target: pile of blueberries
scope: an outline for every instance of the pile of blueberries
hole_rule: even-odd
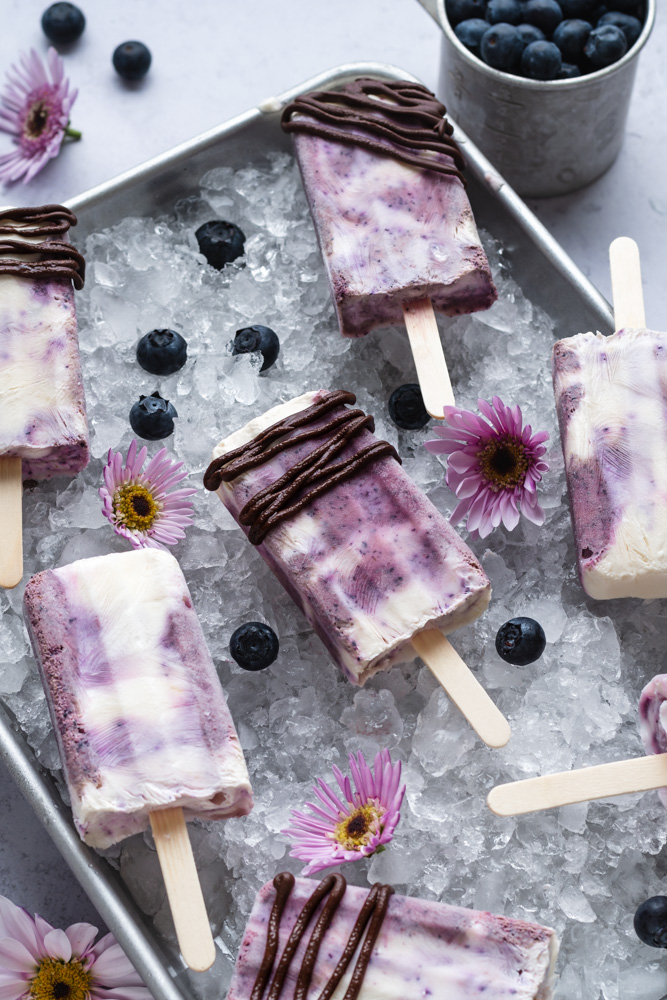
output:
[[[476,56],[495,69],[536,80],[560,80],[582,76],[610,65],[620,60],[641,35],[645,16],[645,3],[641,0],[506,0],[446,0],[445,5],[448,18],[459,40]]]

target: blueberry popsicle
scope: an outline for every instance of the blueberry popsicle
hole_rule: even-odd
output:
[[[217,445],[203,483],[210,490],[215,490],[321,638],[334,661],[352,683],[362,685],[375,674],[414,657],[416,649],[481,736],[491,745],[503,745],[510,736],[506,721],[443,636],[477,618],[489,604],[490,584],[478,561],[441,514],[406,475],[391,444],[373,437],[373,418],[346,405],[356,401],[348,391],[319,391],[307,393],[267,411]]]
[[[50,205],[37,208],[11,209],[0,213],[0,516],[5,542],[0,553],[0,586],[16,586],[22,574],[21,535],[21,488],[23,480],[41,480],[57,475],[74,475],[88,463],[88,433],[78,345],[73,286],[81,289],[84,278],[84,259],[65,239],[70,226],[76,224],[76,217],[64,207]]]
[[[390,886],[375,884],[370,890],[347,885],[342,874],[332,874],[318,882],[282,873],[259,890],[242,942],[227,1000],[280,1000],[297,996],[304,1000],[417,1000],[427,997],[455,1000],[551,1000],[558,941],[554,930],[539,924],[394,894]]]
[[[159,854],[165,838],[186,852],[190,849],[184,818],[219,819],[247,814],[252,806],[252,795],[243,755],[183,574],[174,556],[163,550],[145,549],[90,558],[37,574],[27,584],[24,601],[26,621],[46,691],[70,795],[75,825],[84,842],[101,849],[152,826]],[[184,957],[196,967],[199,942],[195,942],[195,957],[187,954],[191,931],[181,932],[178,908],[172,897],[168,860],[161,860]],[[190,850],[187,881],[197,878]],[[204,930],[214,951],[204,911]]]
[[[426,408],[434,417],[443,418],[443,406],[454,402],[433,309],[451,316],[488,308],[497,298],[485,253],[480,242],[461,173],[465,162],[444,116],[445,108],[425,87],[411,81],[385,82],[364,77],[338,91],[313,92],[299,97],[283,111],[283,129],[293,134],[294,145],[317,233],[342,335],[358,337],[377,327],[406,323]]]

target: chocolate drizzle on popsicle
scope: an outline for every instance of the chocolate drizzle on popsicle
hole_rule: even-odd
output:
[[[428,89],[419,84],[408,81],[383,82],[372,78],[360,78],[340,91],[315,91],[298,97],[286,106],[280,123],[286,132],[304,133],[361,147],[378,154],[395,158],[407,164],[458,177],[463,182],[464,157],[452,136],[453,129],[445,117],[446,109]],[[433,154],[444,154],[445,159]]]
[[[247,443],[211,461],[204,477],[205,489],[215,492],[223,482],[228,482],[247,471],[270,460],[277,454],[306,440],[326,435],[326,440],[289,469],[273,483],[253,496],[239,513],[239,523],[249,527],[248,539],[255,545],[260,544],[272,528],[297,513],[319,496],[351,477],[372,461],[389,456],[401,461],[393,446],[388,441],[372,441],[348,457],[333,461],[354,437],[366,429],[374,431],[374,419],[359,409],[346,410],[334,415],[324,424],[317,422],[328,412],[347,403],[353,403],[357,400],[353,393],[339,390],[323,394],[319,400],[307,409],[277,422]]]
[[[76,216],[67,208],[57,205],[47,205],[34,208],[14,208],[0,212],[0,274],[7,274],[34,279],[70,279],[76,289],[82,289],[85,278],[85,259],[72,245],[61,239],[77,221]]]
[[[315,912],[324,898],[325,902],[309,939],[299,970],[293,1000],[306,1000],[323,939],[333,920],[347,888],[346,879],[340,874],[329,875],[320,882],[301,910],[273,974],[277,952],[281,919],[295,883],[294,875],[282,872],[273,879],[276,895],[268,923],[266,945],[250,1000],[262,1000],[271,978],[267,1000],[279,1000],[293,958]],[[390,897],[394,892],[393,887],[376,883],[372,887],[361,909],[338,962],[318,1000],[330,1000],[363,939],[344,1000],[357,1000],[370,959],[386,913]]]

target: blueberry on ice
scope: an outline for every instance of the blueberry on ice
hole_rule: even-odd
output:
[[[273,629],[265,623],[259,622],[248,622],[235,630],[231,637],[230,644],[230,651],[231,655],[238,665],[247,671],[258,671],[264,669],[274,662],[279,652],[279,640]]]
[[[245,236],[241,229],[234,223],[221,220],[212,220],[198,227],[195,233],[200,252],[205,256],[208,263],[218,270],[243,255],[244,251]]]
[[[531,24],[523,23],[516,27],[525,46],[536,41],[543,41],[547,39],[543,31],[536,26]]]
[[[564,17],[560,6],[556,0],[527,0],[523,8],[523,15],[526,22],[535,25],[545,32],[546,36],[550,37],[555,29]]]
[[[454,30],[457,37],[474,55],[479,56],[481,39],[489,27],[488,22],[479,18],[472,18],[459,23]]]
[[[562,65],[562,59],[560,51],[554,43],[549,41],[539,41],[528,44],[522,53],[521,68],[523,75],[531,79],[544,81],[557,78]]]
[[[637,935],[642,942],[652,947],[661,948],[667,948],[667,896],[654,896],[647,900],[638,907],[634,916],[634,928]]]
[[[419,429],[425,426],[430,418],[424,404],[421,390],[418,384],[408,383],[400,386],[392,392],[388,402],[388,408],[390,417],[399,428],[411,430]]]
[[[614,25],[622,30],[625,35],[629,48],[636,42],[640,35],[643,27],[642,22],[637,18],[621,12],[611,11],[603,15],[598,22],[598,27],[608,24]]]
[[[187,359],[187,344],[184,338],[175,331],[167,329],[156,329],[146,334],[139,340],[136,351],[137,360],[143,369],[154,375],[168,375],[174,373],[183,367]]]
[[[264,371],[271,367],[277,359],[280,347],[279,338],[273,330],[263,325],[254,325],[236,331],[232,347],[232,355],[260,351],[264,360],[259,371]]]
[[[620,28],[611,24],[605,24],[592,30],[584,49],[584,53],[594,68],[599,69],[615,63],[627,52],[628,46],[626,36]]]
[[[489,0],[486,12],[486,18],[491,24],[506,23],[517,25],[522,21],[522,7],[518,0]]]
[[[499,70],[510,72],[514,70],[520,59],[524,44],[516,26],[501,23],[490,27],[482,38],[480,45],[480,52],[483,59],[487,64]]]
[[[41,21],[42,28],[47,37],[54,43],[67,44],[74,42],[82,35],[85,27],[85,17],[81,10],[73,4],[68,2],[57,2],[48,7],[43,13]]]
[[[146,45],[139,41],[127,41],[119,45],[114,51],[112,58],[113,65],[117,73],[124,79],[130,81],[137,81],[143,78],[149,70],[152,59],[150,51]]]
[[[569,19],[561,22],[554,31],[552,40],[558,47],[565,62],[576,64],[582,59],[585,45],[592,29],[592,24],[584,20],[576,19]]]
[[[129,417],[130,424],[134,432],[140,437],[147,440],[160,440],[171,435],[174,430],[174,419],[178,414],[173,405],[168,400],[164,400],[157,391],[148,396],[140,395],[139,401],[135,402],[131,409]]]
[[[454,26],[464,20],[472,18],[484,18],[487,0],[446,0],[445,6],[447,15],[450,23]]]
[[[525,617],[516,617],[505,623],[498,631],[495,642],[496,649],[501,658],[510,663],[522,666],[532,663],[542,655],[546,644],[546,639],[544,631],[539,623],[533,619]]]

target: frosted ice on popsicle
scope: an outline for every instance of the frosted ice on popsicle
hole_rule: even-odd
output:
[[[475,557],[451,526],[404,472],[391,445],[373,437],[373,419],[344,405],[356,402],[353,393],[322,390],[305,394],[272,409],[229,436],[216,447],[204,481],[208,489],[215,490],[312,625],[347,678],[360,685],[377,672],[415,656],[410,640],[420,631],[435,627],[445,634],[476,619],[487,608],[491,585]]]
[[[219,819],[247,814],[252,806],[252,795],[243,755],[183,574],[175,558],[165,550],[145,549],[86,559],[32,576],[25,590],[25,612],[31,639],[43,678],[70,793],[75,824],[84,842],[103,848],[148,827],[150,811],[181,806],[187,818]]]
[[[74,475],[88,463],[88,431],[78,346],[76,315],[72,282],[77,289],[83,287],[84,259],[65,239],[69,226],[76,224],[76,217],[64,207],[48,205],[39,208],[13,209],[0,212],[0,458],[21,458],[23,479],[40,480],[63,474]]]
[[[261,888],[249,918],[227,1000],[263,1000],[270,994],[273,1000],[293,997],[298,983],[304,1000],[324,997],[351,1000],[421,1000],[425,997],[445,1000],[551,1000],[558,943],[554,930],[535,923],[393,894],[391,887],[376,884],[370,890],[347,885],[339,873],[317,882],[282,873]]]
[[[627,597],[667,597],[667,436],[665,432],[665,388],[667,384],[667,335],[647,330],[624,329],[608,337],[587,332],[556,343],[553,354],[553,378],[581,582],[587,594],[596,599]]]
[[[283,115],[283,128],[293,134],[295,149],[313,216],[341,330],[345,336],[361,336],[376,327],[403,323],[402,304],[429,297],[435,310],[451,315],[485,309],[495,301],[496,293],[462,179],[464,160],[444,117],[445,108],[425,87],[409,81],[387,82],[363,78],[337,91],[312,92],[289,103]]]

